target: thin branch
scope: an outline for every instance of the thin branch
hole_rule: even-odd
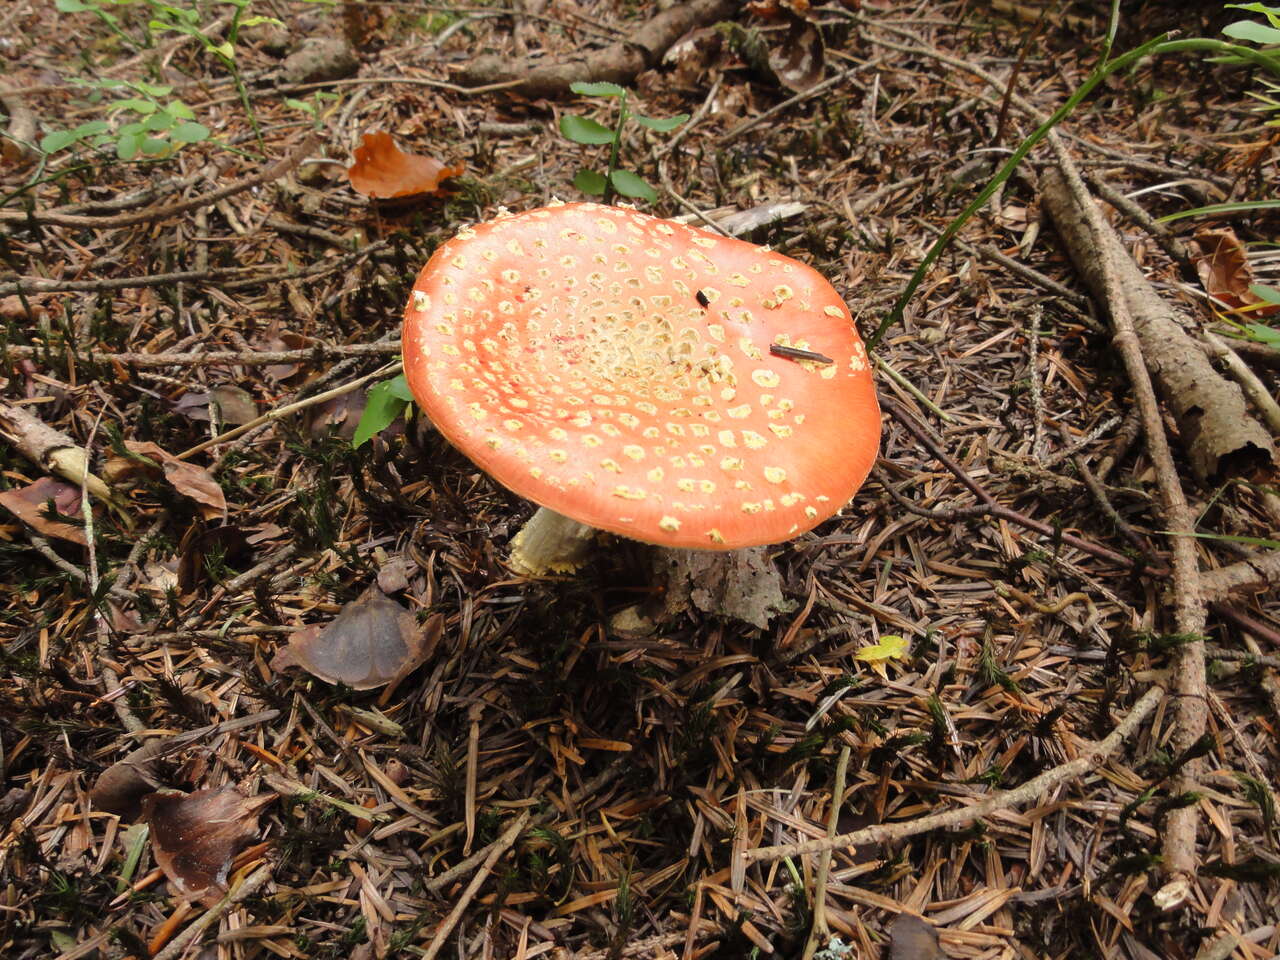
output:
[[[868,843],[883,844],[935,830],[967,824],[997,811],[1010,809],[1035,800],[1057,785],[1083,776],[1099,767],[1133,733],[1164,696],[1165,690],[1157,685],[1148,689],[1128,714],[1106,738],[1087,747],[1075,759],[1051,769],[1014,789],[998,792],[969,806],[898,823],[878,824],[845,834],[797,843],[752,849],[743,853],[747,864],[849,848]]]

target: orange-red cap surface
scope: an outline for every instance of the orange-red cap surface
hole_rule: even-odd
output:
[[[406,312],[402,343],[406,378],[418,403],[447,439],[511,491],[585,524],[647,542],[678,547],[722,549],[785,541],[836,513],[860,487],[879,449],[880,417],[866,353],[845,304],[825,278],[804,264],[757,246],[620,207],[570,202],[506,216],[463,230],[436,251],[418,277]],[[772,355],[773,344],[819,353],[832,363]]]

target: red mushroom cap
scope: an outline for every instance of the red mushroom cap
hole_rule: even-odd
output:
[[[788,540],[839,511],[861,485],[879,449],[880,417],[867,356],[847,308],[831,285],[810,267],[764,248],[623,208],[571,202],[510,215],[463,230],[437,250],[418,277],[406,312],[402,346],[406,379],[420,406],[449,441],[500,482],[523,497],[593,527],[663,546],[726,549]],[[797,358],[796,350],[813,352],[832,361]],[[794,348],[790,357],[772,354],[772,345]]]

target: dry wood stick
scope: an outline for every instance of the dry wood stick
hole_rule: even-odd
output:
[[[1051,132],[1049,138],[1059,163],[1060,176],[1089,224],[1098,252],[1115,344],[1123,359],[1142,418],[1146,446],[1154,468],[1165,522],[1172,534],[1171,559],[1176,631],[1194,639],[1179,645],[1172,654],[1172,685],[1177,697],[1172,703],[1175,728],[1171,746],[1176,756],[1191,748],[1204,731],[1208,715],[1203,636],[1207,612],[1200,593],[1199,568],[1194,540],[1186,535],[1194,531],[1194,522],[1174,464],[1154,388],[1120,280],[1114,242],[1062,141]],[[1175,808],[1168,816],[1162,840],[1167,883],[1153,897],[1164,910],[1179,906],[1187,900],[1196,868],[1196,831],[1199,817],[1198,804]],[[1171,785],[1175,795],[1193,790],[1201,764],[1196,759],[1181,766]],[[1059,175],[1051,169],[1045,173],[1046,185]]]
[[[394,355],[400,353],[400,345],[398,341],[355,344],[336,344],[318,343],[311,347],[288,350],[264,351],[242,350],[238,351],[224,350],[200,352],[146,353],[92,351],[87,357],[94,363],[114,363],[143,368],[172,366],[199,367],[224,364],[257,365],[315,361],[333,358]],[[6,345],[6,352],[10,357],[21,358],[36,356],[47,348],[21,345]]]
[[[250,431],[261,425],[278,420],[290,414],[316,405],[334,397],[348,393],[375,379],[392,376],[399,372],[401,364],[397,362],[385,366],[369,374],[332,389],[274,409],[251,421],[195,446],[177,455],[175,459],[186,460],[211,447],[225,443]]]
[[[1157,685],[1148,689],[1127,715],[1106,738],[1087,747],[1075,759],[1051,769],[1014,789],[998,792],[972,805],[903,822],[873,825],[850,833],[791,844],[757,848],[743,853],[747,864],[852,847],[868,843],[883,844],[934,830],[966,824],[1000,810],[1010,809],[1034,800],[1054,786],[1083,776],[1102,764],[1134,732],[1165,694],[1165,689]]]
[[[291,170],[317,146],[319,140],[313,135],[308,137],[291,152],[270,166],[201,196],[178,202],[135,212],[104,217],[33,211],[0,211],[0,220],[26,221],[29,217],[37,221],[59,226],[82,227],[101,229],[127,227],[166,218],[213,203],[283,176]]]
[[[803,951],[803,960],[811,960],[820,941],[828,937],[830,932],[826,916],[827,887],[832,854],[831,849],[822,853],[815,882],[812,929]],[[840,809],[842,804],[850,752],[850,748],[846,745],[841,748],[838,759],[827,826],[827,835],[829,839],[836,835]]]
[[[177,960],[205,931],[233,906],[253,895],[269,879],[271,872],[270,866],[265,864],[244,879],[240,885],[188,926],[162,950],[154,956],[151,960]]]
[[[532,817],[530,812],[527,808],[508,828],[490,850],[489,854],[476,872],[439,928],[423,956],[423,960],[433,960],[439,953],[445,942],[497,862],[515,842]]]

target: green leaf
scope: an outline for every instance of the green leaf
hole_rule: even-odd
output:
[[[1248,288],[1251,293],[1267,303],[1280,305],[1280,289],[1259,284],[1253,284]]]
[[[626,95],[626,90],[619,85],[609,82],[588,82],[576,81],[570,84],[570,88],[573,92],[583,96],[604,97],[620,97]]]
[[[391,395],[407,402],[412,402],[414,398],[404,374],[400,374],[394,378],[385,382],[385,386]]]
[[[1252,2],[1250,3],[1242,3],[1226,4],[1227,8],[1239,9],[1265,15],[1273,26],[1280,28],[1280,7],[1269,6],[1258,2]]]
[[[282,21],[274,17],[267,16],[255,15],[242,20],[239,25],[241,29],[254,26],[261,24],[270,24],[283,27]]]
[[[145,135],[141,132],[122,135],[117,142],[117,155],[120,160],[129,161],[135,159],[141,149]]]
[[[185,119],[189,120],[194,119],[194,113],[191,108],[182,101],[174,99],[169,102],[165,109],[172,116],[181,119]]]
[[[1236,21],[1223,28],[1222,33],[1235,39],[1255,43],[1261,45],[1280,43],[1280,29],[1262,24],[1254,21]]]
[[[145,125],[141,122],[132,122],[121,126],[117,132],[118,136],[133,136],[145,133]]]
[[[393,393],[394,379],[377,384],[369,389],[366,406],[352,438],[352,445],[356,450],[371,438],[391,424],[406,408],[407,402]]]
[[[88,11],[94,9],[91,5],[80,0],[57,0],[55,5],[57,10],[64,13],[81,12]]]
[[[614,139],[614,132],[593,119],[572,115],[563,115],[560,120],[560,131],[567,139],[580,144],[596,145],[612,143]]]
[[[219,57],[231,62],[235,60],[235,48],[229,41],[225,41],[220,44],[209,44],[208,49]]]
[[[630,198],[638,198],[653,202],[657,200],[657,195],[653,188],[641,178],[632,172],[624,170],[614,170],[610,177],[613,187],[623,196]]]
[[[306,113],[313,116],[315,113],[315,106],[295,98],[285,98],[284,102],[286,106]]]
[[[155,112],[158,108],[154,102],[138,98],[126,98],[112,103],[108,108],[110,112],[114,112],[122,110],[130,110],[143,115],[149,115]]]
[[[1280,350],[1280,331],[1265,325],[1257,323],[1250,323],[1243,326],[1250,340],[1270,345]]]
[[[192,143],[201,142],[209,138],[211,131],[203,124],[188,121],[180,124],[171,131],[170,138],[176,143]]]
[[[75,143],[81,138],[81,134],[76,130],[61,130],[48,133],[40,140],[40,149],[47,154],[55,153]]]
[[[598,172],[582,168],[574,177],[573,184],[579,190],[590,195],[599,196],[604,193],[606,185],[605,177]]]
[[[150,156],[162,156],[168,154],[173,148],[168,140],[147,137],[142,142],[141,149],[144,154]]]
[[[1244,212],[1262,209],[1280,208],[1280,199],[1271,199],[1267,200],[1246,201],[1214,204],[1170,214],[1157,219],[1158,223],[1166,223],[1189,217],[1215,215],[1229,213]]]
[[[175,125],[178,120],[165,110],[161,110],[147,118],[144,124],[144,129],[149,132],[156,133],[166,131]]]
[[[660,133],[671,132],[689,120],[689,114],[680,114],[666,119],[652,118],[637,114],[631,114],[632,118],[641,125]]]

